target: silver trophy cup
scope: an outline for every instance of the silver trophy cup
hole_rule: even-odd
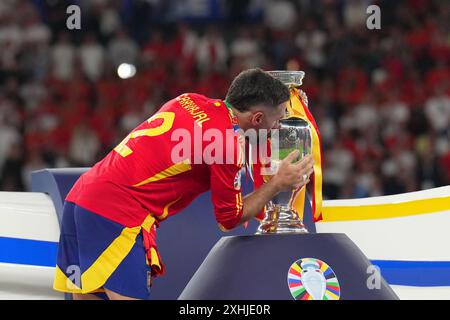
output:
[[[280,120],[277,134],[271,136],[271,152],[269,168],[264,168],[262,172],[263,177],[266,182],[276,173],[278,164],[290,153],[295,150],[300,150],[299,160],[312,153],[312,138],[311,129],[308,123],[302,119],[295,117],[290,117]],[[281,192],[274,197],[266,206],[265,211],[265,217],[258,228],[256,234],[270,234],[274,233],[278,234],[289,233],[308,233],[308,232],[293,205],[296,198],[300,194],[300,189]],[[274,71],[269,73],[278,78],[291,88],[300,86],[304,73],[300,71],[295,72],[285,71]]]
[[[299,160],[305,156],[311,154],[312,143],[311,130],[307,122],[299,118],[292,117],[281,120],[277,139],[276,135],[271,138],[271,149],[270,166],[263,169],[262,173],[264,180],[268,181],[277,171],[278,164],[282,160],[290,153],[295,150],[300,150],[300,155]],[[266,206],[265,217],[258,228],[257,234],[278,233],[306,233],[308,232],[293,205],[295,198],[299,195],[300,189],[294,189],[292,190],[278,193]]]

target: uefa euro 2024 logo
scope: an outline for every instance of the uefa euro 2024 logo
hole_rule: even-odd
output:
[[[312,258],[304,258],[296,261],[292,264],[288,272],[288,277],[287,277],[289,289],[294,299],[299,300],[339,300],[340,296],[340,287],[339,282],[332,268],[324,262],[318,259]]]

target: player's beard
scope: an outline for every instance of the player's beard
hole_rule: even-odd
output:
[[[272,130],[261,129],[260,131],[259,129],[256,135],[256,139],[249,139],[248,135],[247,137],[246,135],[245,138],[246,144],[250,144],[252,147],[256,147],[260,146],[261,143],[267,143],[267,140],[271,138]]]
[[[270,153],[270,145],[268,141],[272,136],[272,130],[259,130],[255,138],[251,138],[251,139],[247,136],[245,136],[246,161],[250,161],[252,162],[256,161],[257,157],[263,156],[264,159],[267,159],[267,157]],[[251,151],[251,155],[249,154]]]

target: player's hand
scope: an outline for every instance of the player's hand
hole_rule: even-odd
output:
[[[299,150],[294,150],[296,151],[291,152],[287,157],[280,162],[277,173],[273,176],[272,181],[279,192],[294,189],[300,188],[307,184],[310,180],[309,178],[313,171],[314,162],[311,155],[305,157],[300,161],[293,163],[293,162],[299,155]]]

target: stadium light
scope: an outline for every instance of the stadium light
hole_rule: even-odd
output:
[[[130,78],[134,76],[136,72],[136,67],[132,64],[127,63],[123,63],[118,66],[117,71],[118,76],[122,79],[126,79]]]

